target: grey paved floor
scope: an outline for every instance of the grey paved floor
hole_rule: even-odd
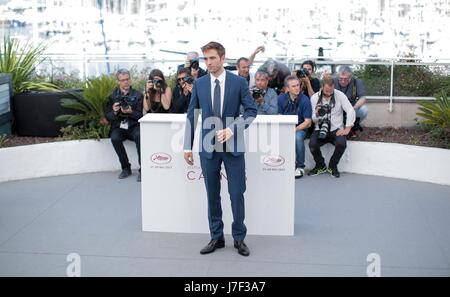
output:
[[[339,180],[326,175],[306,178],[296,181],[296,216],[295,237],[248,236],[246,240],[251,250],[251,256],[247,258],[238,255],[231,244],[231,236],[226,236],[227,247],[209,255],[200,255],[199,250],[210,238],[205,234],[141,233],[140,187],[134,178],[118,181],[116,172],[37,179],[0,184],[0,276],[65,276],[69,262],[65,259],[69,253],[78,253],[81,257],[81,276],[366,276],[367,257],[371,252],[381,255],[381,276],[450,276],[450,187],[409,181],[359,175],[343,174]]]

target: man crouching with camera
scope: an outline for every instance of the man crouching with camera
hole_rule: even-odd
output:
[[[122,142],[128,139],[135,142],[139,160],[139,165],[141,164],[140,149],[140,128],[138,120],[142,117],[143,94],[131,88],[131,82],[129,70],[124,69],[119,69],[116,75],[118,83],[118,87],[114,89],[109,99],[105,112],[105,116],[111,123],[111,128],[110,133],[111,141],[120,161],[122,170],[118,178],[122,179],[132,175],[131,168],[126,151]],[[139,174],[137,180],[139,183],[141,180],[141,174],[139,168]]]
[[[278,112],[278,97],[276,93],[272,88],[268,88],[268,84],[269,80],[268,74],[266,72],[258,71],[255,75],[255,86],[252,90],[252,96],[256,102],[258,111],[258,115],[276,115]]]
[[[350,132],[355,120],[355,111],[344,93],[334,89],[334,80],[330,77],[323,78],[323,85],[322,90],[311,97],[311,104],[313,108],[313,112],[312,119],[315,124],[315,130],[311,136],[309,146],[316,164],[315,168],[310,171],[308,175],[313,176],[328,172],[334,177],[338,178],[340,174],[337,166],[346,148],[346,137]],[[327,169],[325,161],[319,148],[327,143],[331,143],[336,147],[330,161]],[[344,110],[347,114],[347,120],[345,128],[343,122],[343,116]]]

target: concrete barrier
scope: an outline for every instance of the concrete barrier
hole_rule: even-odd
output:
[[[109,139],[99,140],[66,141],[14,147],[0,149],[0,182],[52,176],[98,172],[120,170],[120,164]],[[346,150],[339,164],[339,171],[360,174],[382,176],[428,182],[445,185],[450,185],[450,150],[388,143],[349,141]],[[138,169],[138,164],[135,143],[127,141],[125,145],[133,169]],[[328,161],[334,148],[331,144],[327,144],[322,148],[324,156]],[[307,147],[306,152],[306,168],[311,168],[315,165],[312,157]],[[308,141],[304,144],[308,147]]]

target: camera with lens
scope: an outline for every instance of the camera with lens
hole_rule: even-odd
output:
[[[329,105],[327,104],[325,105],[321,105],[318,111],[319,117],[319,133],[318,138],[320,139],[324,139],[328,136],[327,135],[330,130],[331,122],[330,118],[331,114],[331,109],[333,108]]]
[[[264,97],[266,93],[266,90],[262,89],[254,88],[252,90],[252,97],[256,100],[260,98],[261,96]]]
[[[160,79],[155,79],[153,80],[154,88],[158,88],[159,89],[163,87],[164,83],[164,81]]]
[[[324,104],[326,105],[321,105],[318,111],[319,117],[323,117],[328,114],[331,113],[331,109],[332,109],[330,105],[328,104]]]
[[[118,97],[116,101],[117,103],[118,101],[120,108],[125,110],[129,108],[130,106],[129,101],[129,97],[125,95],[121,95],[120,97],[119,95],[119,99]]]
[[[194,58],[190,60],[190,67],[195,70],[198,70],[199,68],[199,60],[198,58]]]
[[[183,78],[183,81],[188,84],[193,84],[195,79],[191,76],[187,76]]]
[[[297,78],[301,79],[302,78],[309,76],[309,73],[307,69],[303,68],[302,69],[296,70],[296,74]]]

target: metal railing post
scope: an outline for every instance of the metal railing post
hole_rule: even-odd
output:
[[[388,108],[389,112],[393,112],[393,101],[394,77],[394,59],[391,59],[391,69],[390,86],[390,93],[389,102],[390,100],[389,106]]]

